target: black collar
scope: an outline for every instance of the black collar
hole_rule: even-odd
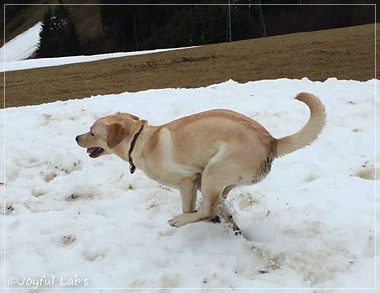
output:
[[[128,154],[129,158],[129,162],[130,166],[129,169],[131,174],[135,173],[136,167],[133,162],[131,155],[137,140],[139,135],[140,135],[143,129],[144,125],[145,124],[142,124],[140,129],[134,136],[132,140]]]

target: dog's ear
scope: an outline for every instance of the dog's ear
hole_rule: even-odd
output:
[[[136,120],[140,120],[141,119],[137,116],[130,114],[129,114],[132,118],[132,119]]]
[[[122,117],[124,119],[130,119],[135,120],[137,121],[141,119],[139,117],[132,114],[120,112],[117,112],[115,115]]]
[[[108,147],[112,148],[119,144],[127,135],[128,133],[128,131],[125,125],[121,123],[114,123],[107,126],[107,143]]]

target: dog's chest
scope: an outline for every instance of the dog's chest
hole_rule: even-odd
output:
[[[173,164],[171,167],[170,164],[165,164],[161,167],[153,166],[148,167],[146,166],[142,166],[141,170],[151,179],[161,184],[169,186],[176,188],[181,181],[186,178],[193,176],[193,173]]]

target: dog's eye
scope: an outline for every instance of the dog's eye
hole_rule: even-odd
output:
[[[91,136],[94,136],[94,133],[92,132],[90,132]]]

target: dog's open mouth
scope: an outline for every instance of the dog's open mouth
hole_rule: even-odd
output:
[[[95,158],[100,155],[100,154],[104,152],[104,149],[100,147],[92,147],[94,148],[89,148],[88,147],[87,152],[91,158]]]

